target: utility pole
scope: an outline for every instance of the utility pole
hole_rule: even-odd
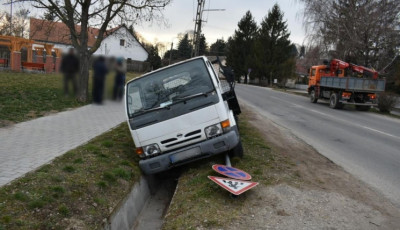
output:
[[[172,41],[171,45],[169,59],[169,66],[171,64],[172,54],[173,43]]]
[[[203,13],[205,0],[198,0],[197,10],[196,14],[195,25],[193,40],[193,44],[192,57],[197,56],[198,56],[199,52],[199,48],[201,32],[202,16]]]
[[[204,9],[205,0],[198,0],[197,10],[196,13],[195,26],[193,40],[193,44],[192,57],[198,56],[199,54],[200,43],[201,31],[202,22],[204,22],[202,18],[202,16],[204,11],[223,11],[226,9]]]
[[[13,3],[12,0],[11,0],[10,7],[11,8],[10,11],[10,35],[12,35],[12,7]]]

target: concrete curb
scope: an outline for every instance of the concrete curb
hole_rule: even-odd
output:
[[[107,230],[133,229],[137,219],[149,198],[151,197],[150,191],[150,187],[151,181],[148,181],[149,179],[142,176],[138,182],[134,184],[129,194],[123,199],[120,202],[114,209],[111,215],[109,216],[104,225],[104,229]]]

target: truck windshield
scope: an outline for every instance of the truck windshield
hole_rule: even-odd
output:
[[[128,83],[127,88],[127,102],[129,117],[152,111],[167,109],[169,109],[173,104],[190,101],[192,99],[207,95],[215,90],[204,62],[202,59],[195,59],[195,60],[183,63],[151,74]]]

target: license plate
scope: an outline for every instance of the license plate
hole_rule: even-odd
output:
[[[200,155],[201,155],[201,151],[200,147],[195,147],[197,148],[193,148],[180,152],[179,152],[170,156],[170,159],[171,163],[174,163],[186,160],[187,159]]]

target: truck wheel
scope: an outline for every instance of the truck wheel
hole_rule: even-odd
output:
[[[240,139],[239,142],[234,148],[229,151],[229,155],[231,158],[236,157],[242,158],[243,156],[243,151],[244,153],[243,149],[242,144]]]
[[[356,110],[361,111],[368,111],[370,108],[370,106],[358,105],[355,106]]]
[[[330,97],[330,105],[329,103],[330,108],[336,109],[340,109],[343,108],[343,104],[340,102],[339,101],[339,97],[337,93],[332,93]]]
[[[310,95],[310,101],[313,103],[317,103],[318,99],[318,95],[317,97],[316,92],[315,90],[311,90]]]

